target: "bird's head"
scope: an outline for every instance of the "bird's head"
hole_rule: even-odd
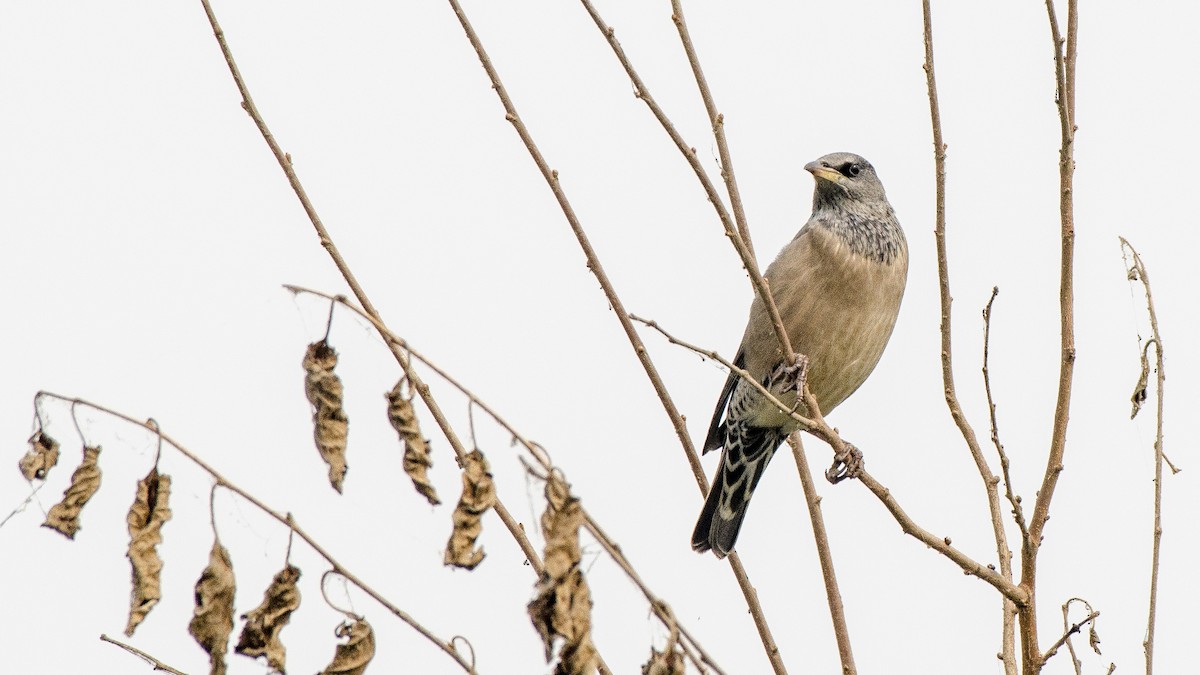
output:
[[[848,198],[856,200],[865,200],[886,199],[884,189],[872,165],[862,157],[852,153],[839,152],[826,155],[805,165],[805,170],[809,171],[816,179],[815,194],[817,201],[838,201]]]

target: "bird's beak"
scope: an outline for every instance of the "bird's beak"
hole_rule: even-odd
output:
[[[840,184],[842,176],[839,172],[832,168],[824,165],[817,161],[812,161],[805,165],[804,169],[813,174],[815,178],[825,180],[836,184]]]

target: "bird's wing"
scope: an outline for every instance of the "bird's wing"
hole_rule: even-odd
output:
[[[712,417],[702,452],[704,453],[721,448],[725,440],[724,415],[733,391],[739,377],[736,373],[731,372],[728,377],[721,393]],[[739,350],[732,364],[739,368],[743,368],[745,360],[744,348]]]

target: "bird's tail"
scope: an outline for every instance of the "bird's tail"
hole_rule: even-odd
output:
[[[712,549],[716,555],[723,558],[733,549],[752,494],[775,451],[786,437],[781,429],[752,426],[744,423],[727,423],[720,467],[707,497],[692,537],[692,548],[700,553]]]

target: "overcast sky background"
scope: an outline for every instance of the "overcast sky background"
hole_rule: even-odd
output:
[[[306,343],[320,338],[328,305],[284,292],[282,283],[347,291],[240,101],[198,2],[6,3],[0,9],[0,277],[8,303],[0,435],[8,452],[0,479],[0,517],[30,494],[15,466],[31,429],[31,396],[40,389],[87,398],[138,418],[151,417],[235,482],[296,519],[351,569],[440,636],[467,635],[482,673],[548,672],[525,612],[534,577],[495,515],[484,518],[485,562],[473,573],[441,567],[459,480],[449,446],[418,407],[433,448],[432,478],[447,505],[431,510],[404,476],[383,401],[399,370],[365,322],[340,312],[333,329],[351,424],[345,496],[332,492],[313,444],[300,364]],[[687,546],[701,500],[676,438],[551,195],[508,123],[450,8],[443,3],[303,3],[263,0],[214,6],[254,96],[341,250],[392,328],[467,384],[551,453],[593,515],[623,547],[646,581],[730,674],[770,672],[729,566]],[[1193,659],[1199,587],[1188,576],[1199,551],[1195,402],[1200,398],[1195,286],[1197,152],[1194,4],[1085,5],[1080,19],[1077,160],[1077,366],[1066,465],[1047,530],[1038,584],[1043,647],[1058,637],[1059,604],[1078,595],[1100,610],[1104,657],[1084,656],[1087,672],[1142,670],[1151,527],[1153,411],[1128,421],[1139,343],[1148,333],[1141,290],[1127,283],[1116,236],[1129,237],[1151,270],[1168,362],[1166,452],[1186,471],[1166,481],[1157,664],[1161,673],[1182,672]],[[831,418],[916,521],[985,563],[995,560],[982,484],[941,400],[933,223],[933,172],[918,2],[685,3],[692,31],[726,126],[756,248],[764,266],[809,216],[812,182],[802,164],[830,151],[857,151],[875,164],[911,242],[910,284],[892,342],[872,379]],[[989,433],[979,371],[983,303],[998,284],[992,336],[993,389],[1018,491],[1031,505],[1045,465],[1058,369],[1058,136],[1051,45],[1043,3],[934,3],[937,67],[948,156],[948,211],[958,391],[981,440]],[[530,131],[555,169],[625,304],[684,338],[733,356],[752,291],[692,173],[644,106],[581,5],[544,1],[465,4]],[[78,420],[89,442],[102,444],[104,479],[74,543],[38,526],[69,480],[79,443],[65,405],[46,404],[49,432],[63,443],[63,458],[37,499],[0,529],[0,640],[10,672],[150,672],[134,658],[96,639],[125,627],[129,580],[124,519],[137,482],[153,464],[154,440],[141,430],[84,409]],[[819,485],[860,673],[999,673],[1000,597],[909,537],[860,484]],[[786,453],[762,481],[738,545],[790,672],[836,673],[837,655],[798,479]],[[169,450],[160,467],[174,476],[173,519],[164,529],[164,598],[131,642],[188,673],[206,672],[206,657],[187,633],[194,584],[210,549],[209,477]],[[714,174],[716,150],[665,2],[598,2],[651,91]],[[666,635],[615,565],[585,536],[586,570],[594,592],[594,641],[615,673],[633,673]],[[237,613],[252,609],[283,560],[288,531],[231,494],[217,494],[217,525],[238,573]],[[322,602],[317,584],[325,565],[305,546],[294,547],[305,602],[283,633],[292,673],[320,671],[332,655],[338,614]],[[644,338],[695,438],[702,436],[725,373],[647,332]],[[369,672],[461,673],[440,651],[354,589],[348,601],[376,627],[379,653]],[[543,507],[540,485],[526,479],[504,432],[480,417],[477,442],[490,459],[504,504],[533,532]],[[466,438],[466,402],[432,375],[432,390]],[[231,673],[261,673],[266,667],[231,654]],[[815,471],[827,466],[829,449],[808,441]],[[1045,672],[1072,672],[1064,651]]]

